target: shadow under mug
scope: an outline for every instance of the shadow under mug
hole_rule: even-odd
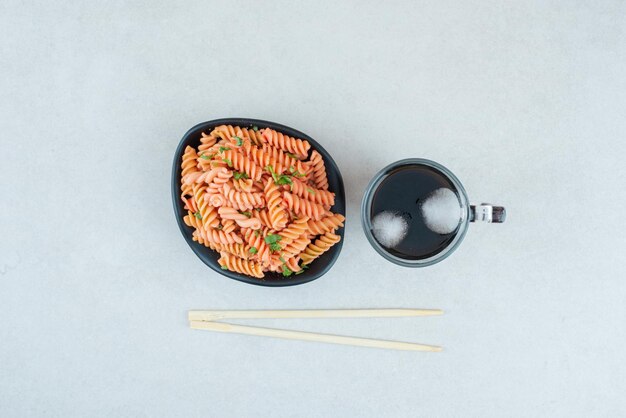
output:
[[[439,262],[446,258],[456,250],[466,235],[470,222],[503,223],[506,217],[506,212],[504,207],[483,203],[479,205],[471,205],[464,187],[455,175],[443,165],[427,159],[411,158],[395,162],[385,167],[376,174],[367,187],[361,204],[361,220],[366,237],[375,250],[385,258],[393,263],[407,267],[425,267]],[[382,183],[396,174],[403,169],[412,167],[427,168],[447,181],[457,196],[461,208],[459,223],[446,245],[438,251],[423,258],[407,258],[394,254],[391,250],[384,247],[374,236],[372,222],[372,205],[377,192]],[[411,193],[410,185],[405,185],[406,193]]]

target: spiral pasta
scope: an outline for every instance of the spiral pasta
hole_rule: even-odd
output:
[[[224,251],[222,251],[218,260],[218,262],[222,267],[226,267],[226,269],[251,276],[259,278],[265,277],[261,265],[252,261],[248,261],[237,256]]]
[[[190,195],[192,190],[191,182],[187,181],[190,175],[194,173],[198,173],[197,161],[197,154],[194,148],[187,146],[185,149],[182,159],[181,170],[181,196]]]
[[[265,199],[262,193],[246,192],[239,192],[232,188],[227,183],[223,187],[223,195],[231,206],[243,211],[251,209],[265,206]]]
[[[293,257],[291,258],[290,258],[285,261],[285,265],[291,270],[296,273],[303,271],[299,264],[300,258],[301,257]]]
[[[202,136],[200,139],[201,144],[198,147],[198,155],[203,155],[206,151],[210,149],[217,143],[218,139],[218,137],[215,131],[212,131],[208,136],[206,133],[202,132]]]
[[[306,140],[294,138],[269,128],[245,127],[230,125],[221,125],[201,134],[195,147],[187,146],[182,156],[181,171],[181,199],[187,214],[182,218],[191,231],[193,241],[219,253],[218,263],[224,269],[261,279],[268,273],[286,276],[302,273],[308,264],[340,240],[337,230],[342,227],[345,219],[341,214],[332,213],[331,209],[335,203],[335,194],[328,190],[328,181],[322,156],[314,150]]]
[[[264,239],[264,235],[255,231],[251,229],[242,229],[244,237],[250,249],[254,249],[251,256],[251,259],[255,259],[260,261],[264,266],[268,266],[271,256],[271,252],[269,247]]]
[[[222,154],[223,156],[222,161],[226,163],[229,167],[233,167],[236,171],[237,170],[246,174],[251,178],[256,181],[260,180],[263,171],[261,167],[256,164],[250,159],[246,157],[243,153],[235,151],[230,149],[228,150],[224,150]]]
[[[304,217],[295,220],[284,229],[278,233],[282,237],[279,243],[283,246],[286,246],[301,236],[307,233],[308,229],[308,217]]]
[[[294,154],[300,159],[306,159],[308,156],[308,151],[310,148],[308,141],[295,138],[288,136],[269,128],[262,130],[261,139],[272,147]]]
[[[255,187],[255,185],[252,179],[246,179],[240,178],[238,179],[234,179],[232,182],[232,187],[236,190],[242,192],[246,192],[261,191],[260,187]]]
[[[223,220],[227,220],[235,222],[238,225],[243,228],[249,228],[255,230],[261,229],[262,224],[261,220],[244,214],[233,208],[221,206],[218,210],[219,215]],[[225,232],[226,230],[225,226],[224,228]]]
[[[189,212],[184,218],[184,222],[189,226],[195,228],[194,235],[199,243],[217,243],[224,244],[243,243],[243,239],[238,234],[228,233],[221,230],[212,228],[208,229],[203,228],[201,221],[196,215]]]
[[[215,135],[234,144],[241,142],[241,146],[245,146],[245,144],[254,144],[258,145],[262,144],[261,134],[258,130],[243,128],[238,126],[226,125],[222,125],[215,128],[213,131]],[[236,137],[241,138],[242,141],[237,141]]]
[[[302,260],[303,265],[306,265],[310,263],[316,258],[328,250],[341,239],[341,237],[332,233],[327,232],[318,239],[313,243],[309,244],[300,256]]]
[[[305,199],[322,205],[329,208],[334,205],[335,198],[334,193],[327,191],[329,190],[318,189],[311,187],[299,180],[293,177],[291,184],[289,188],[293,194]],[[287,185],[285,188],[288,189]]]
[[[217,160],[216,162],[214,158],[219,152],[220,148],[228,146],[228,141],[220,138],[212,133],[211,133],[216,141],[216,142],[212,144],[207,140],[206,146],[203,147],[204,144],[200,144],[198,147],[197,158],[197,165],[200,170],[205,171],[212,168],[216,167]]]
[[[279,186],[271,179],[267,179],[264,190],[270,221],[270,226],[277,230],[283,229],[287,225],[288,215],[284,209],[282,203],[282,198]]]
[[[209,243],[207,246],[213,250],[220,252],[224,251],[229,253],[240,258],[246,259],[250,259],[249,246],[246,244],[229,244]]]
[[[196,178],[195,182],[199,183],[203,182],[206,183],[215,189],[218,189],[232,177],[232,173],[227,169],[223,167],[218,167],[214,168],[211,168],[206,171],[202,172],[202,174]],[[212,186],[213,183],[216,186]]]
[[[322,216],[326,215],[326,211],[323,206],[309,201],[301,198],[294,194],[287,192],[283,192],[283,198],[282,205],[286,208],[292,210],[294,213],[307,216],[315,220],[320,220]]]
[[[326,173],[325,165],[322,157],[315,149],[311,154],[311,162],[313,166],[313,177],[314,183],[316,188],[324,190],[328,190],[328,181]]]
[[[298,175],[306,178],[312,170],[312,166],[297,159],[289,155],[281,150],[265,144],[261,148],[254,146],[247,147],[245,150],[246,154],[250,159],[261,167],[265,167],[271,165],[276,173],[282,174],[286,172],[295,173]]]
[[[199,185],[195,185],[193,190],[194,196],[194,202],[196,202],[197,210],[194,215],[194,216],[200,220],[204,228],[207,229],[211,227],[214,228],[218,227],[219,223],[218,214],[216,209],[205,201],[202,194],[206,192],[206,187]]]
[[[219,193],[210,193],[206,192],[204,196],[204,200],[210,205],[214,207],[220,207],[224,205],[227,201],[223,194]]]
[[[207,230],[203,229],[196,229],[195,233],[196,233],[206,242],[220,243],[223,244],[243,243],[243,239],[237,234],[233,233],[227,233],[222,230],[216,229],[211,229]]]
[[[308,231],[311,235],[320,235],[330,231],[334,231],[340,227],[343,227],[344,216],[340,214],[332,214],[329,216],[325,217],[318,221],[312,220],[307,221]]]
[[[222,225],[222,229],[221,230],[225,233],[230,233],[234,232],[237,226],[237,224],[234,220],[230,219],[228,220],[222,220],[221,225]]]
[[[301,253],[309,244],[311,240],[305,233],[294,240],[283,248],[283,252],[289,257],[291,257]]]

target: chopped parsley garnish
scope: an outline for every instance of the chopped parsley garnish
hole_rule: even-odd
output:
[[[228,267],[225,265],[224,265],[220,267],[222,268],[220,269],[224,270],[228,270]]]
[[[258,250],[256,247],[252,247],[249,249],[249,253],[254,255],[255,254],[259,251]]]
[[[269,244],[275,243],[281,240],[282,238],[280,235],[276,234],[269,234],[265,237],[264,238],[265,242]]]
[[[245,211],[240,213],[248,217],[249,219],[252,215],[253,214],[249,211]]]
[[[232,161],[230,159],[226,158],[222,159],[222,161],[226,163],[227,163],[228,166],[231,167],[233,166]]]
[[[202,154],[200,157],[205,160],[209,160],[213,158],[215,154],[212,154],[208,155]]]
[[[284,153],[288,156],[293,159],[299,160],[299,157],[296,155],[292,153],[286,152],[288,153]]]
[[[253,131],[258,132],[259,130],[260,129],[256,126],[254,126],[252,127]]]
[[[242,146],[243,144],[243,139],[238,136],[236,136],[232,137],[236,140],[236,145],[238,146]]]
[[[219,148],[219,153],[221,153],[228,150],[232,150],[230,149],[232,148],[221,146]]]
[[[199,212],[195,212],[194,215],[197,219],[202,220],[202,216]]]
[[[293,183],[291,178],[287,175],[279,175],[276,173],[271,165],[269,165],[264,168],[268,171],[269,171],[275,183],[275,184],[280,185],[291,184]]]
[[[293,183],[291,178],[285,175],[282,175],[278,177],[278,181],[276,183],[279,185],[283,185],[287,184],[292,185],[292,183]]]
[[[315,189],[314,191],[311,187],[310,189],[308,186],[306,190],[310,193],[314,195],[315,195]]]
[[[290,166],[289,168],[290,174],[291,172],[293,176],[298,177],[304,177],[305,175],[296,170],[296,168],[294,166]]]
[[[271,175],[275,182],[277,181],[277,175],[274,170],[272,166],[271,165],[267,165],[265,168]]]
[[[254,230],[254,234],[257,238],[260,234],[260,231],[258,230]]]
[[[241,172],[234,172],[233,175],[234,179],[238,179],[236,180],[243,179],[248,179],[249,177],[247,173]]]
[[[282,263],[286,263],[286,260],[281,256],[280,255],[279,259]]]
[[[293,272],[285,265],[283,265],[282,268],[282,272],[283,276],[287,277],[290,276]]]
[[[270,243],[269,246],[270,250],[274,252],[279,251],[283,248],[277,243]]]
[[[305,270],[309,268],[309,265],[308,264],[304,264],[299,267],[301,268],[297,273],[296,271],[296,275],[303,273]]]

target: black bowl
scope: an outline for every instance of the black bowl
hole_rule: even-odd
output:
[[[331,210],[345,216],[345,195],[342,177],[336,164],[329,154],[321,145],[306,134],[286,126],[261,120],[242,118],[225,118],[201,123],[190,129],[182,138],[176,150],[174,157],[171,182],[172,197],[175,216],[181,231],[187,243],[193,251],[205,264],[218,273],[232,279],[252,284],[264,286],[288,286],[302,284],[317,279],[327,272],[335,262],[339,255],[343,244],[344,228],[340,228],[336,233],[341,236],[342,240],[310,264],[308,269],[301,274],[285,277],[281,274],[269,272],[265,273],[265,278],[259,279],[222,269],[217,261],[219,257],[218,253],[192,240],[193,228],[189,227],[184,223],[183,218],[186,214],[180,197],[181,191],[181,158],[187,144],[195,147],[199,145],[202,131],[208,133],[215,127],[221,125],[236,125],[244,127],[256,126],[262,129],[268,127],[287,135],[307,140],[313,149],[317,150],[324,159],[329,183],[329,190],[335,193],[335,204]]]

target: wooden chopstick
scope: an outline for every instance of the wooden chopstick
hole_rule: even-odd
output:
[[[190,326],[194,329],[208,330],[220,332],[244,334],[250,335],[288,339],[330,343],[337,344],[388,349],[416,351],[437,352],[443,351],[441,347],[414,343],[354,337],[298,331],[268,328],[246,326],[219,322],[196,320],[190,320]]]
[[[289,330],[246,326],[220,322],[216,322],[225,319],[253,319],[286,318],[354,318],[377,317],[404,317],[442,315],[444,311],[437,309],[338,309],[334,310],[192,310],[187,313],[191,328],[204,330],[288,339],[331,343],[347,345],[403,350],[436,352],[442,351],[442,347],[422,344],[345,336]]]
[[[339,309],[337,310],[192,310],[188,312],[189,321],[213,321],[225,319],[253,319],[286,318],[353,318],[376,317],[402,317],[425,316],[441,315],[444,311],[437,309]]]

